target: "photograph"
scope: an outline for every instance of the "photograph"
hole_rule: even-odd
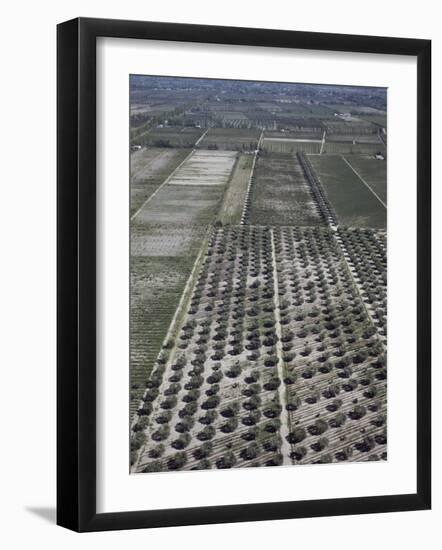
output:
[[[434,367],[442,353],[442,247],[436,243],[442,232],[442,154],[442,136],[437,124],[442,94],[442,35],[435,2],[355,8],[354,0],[319,1],[305,5],[279,0],[262,9],[254,2],[111,2],[99,1],[23,2],[4,7],[2,113],[3,142],[2,281],[3,342],[1,492],[3,549],[32,549],[40,539],[51,550],[96,550],[97,544],[113,550],[130,545],[157,549],[264,550],[281,543],[331,550],[436,549],[441,536],[442,407],[442,368]]]
[[[130,360],[128,468],[131,474],[158,472],[280,466],[295,466],[387,460],[387,88],[322,84],[229,80],[129,74],[130,211]]]

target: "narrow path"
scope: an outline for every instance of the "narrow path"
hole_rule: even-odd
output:
[[[321,145],[320,152],[319,154],[322,155],[325,142],[326,131],[325,129],[323,133]]]
[[[275,325],[277,336],[276,350],[278,359],[277,367],[280,384],[278,390],[280,404],[282,408],[280,417],[281,421],[281,428],[280,432],[282,440],[281,447],[281,453],[283,457],[283,461],[282,465],[293,465],[290,457],[291,449],[291,445],[287,442],[287,437],[290,431],[290,421],[287,409],[287,393],[284,381],[284,365],[282,357],[282,345],[281,341],[282,337],[280,311],[278,279],[276,264],[276,259],[273,228],[270,229],[271,242],[274,290],[274,312],[276,323]]]
[[[388,207],[387,206],[378,195],[362,177],[355,169],[346,158],[342,155],[340,155],[341,157],[344,161],[358,177],[361,181],[372,193],[379,201],[386,209]]]
[[[196,142],[195,141],[194,147],[197,147],[201,141],[202,141],[209,131],[210,128],[208,128],[200,137]]]
[[[130,220],[133,221],[144,208],[151,200],[160,190],[163,186],[167,184],[172,177],[191,156],[196,152],[194,148],[185,159],[173,170],[171,174],[168,175],[162,184],[152,193],[135,213],[131,216]]]
[[[263,139],[264,131],[264,127],[261,132],[260,137],[257,144],[257,150],[258,152],[261,145],[261,143]]]

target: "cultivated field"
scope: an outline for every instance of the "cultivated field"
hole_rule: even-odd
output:
[[[357,155],[364,154],[374,155],[377,153],[385,154],[385,147],[383,143],[379,141],[373,142],[353,142],[352,140],[342,141],[332,141],[329,139],[324,143],[323,153],[334,154],[338,153],[343,154]]]
[[[155,127],[147,131],[138,138],[137,142],[144,146],[159,147],[174,147],[178,148],[182,147],[187,148],[193,147],[198,140],[202,135],[204,131],[198,128],[174,127],[162,128]]]
[[[131,229],[131,256],[168,257],[185,256],[198,252],[202,238],[206,230],[205,225],[177,225],[173,223],[163,224],[145,224],[136,219],[133,221]]]
[[[387,203],[387,162],[378,160],[372,155],[354,155],[347,159],[347,160],[360,176],[381,199],[385,203]]]
[[[130,410],[132,418],[138,407],[140,400],[145,390],[145,384],[160,351],[199,252],[206,238],[207,226],[201,224],[196,226],[168,223],[161,225],[144,223],[142,217],[137,217],[131,222],[130,261],[131,276],[130,291],[131,296],[130,335],[130,352],[131,360],[130,381],[131,385],[130,396]],[[144,210],[149,211],[147,205]]]
[[[342,134],[330,133],[326,135],[326,142],[340,142],[342,143],[355,142],[355,144],[365,144],[374,143],[378,144],[378,147],[382,146],[382,143],[378,135],[378,134]]]
[[[386,128],[387,126],[387,118],[385,114],[364,114],[366,115],[362,115],[362,117],[365,121],[375,125],[377,125],[382,128]]]
[[[216,185],[225,185],[229,179],[236,157],[236,153],[231,151],[210,151],[200,150],[194,152],[173,175],[169,180],[167,184],[174,185],[205,185],[209,186]]]
[[[282,104],[283,107],[281,111],[277,112],[278,116],[289,116],[298,119],[302,117],[309,118],[313,117],[314,118],[325,116],[325,117],[329,117],[333,114],[329,107],[324,105],[316,104],[307,104],[299,102],[292,102],[288,103]]]
[[[386,119],[386,92],[377,88],[134,76],[131,80],[131,137],[131,152],[130,291],[130,383],[131,473],[387,460],[387,313],[386,160],[376,160],[377,152],[386,158],[387,132],[379,124]]]
[[[309,186],[297,159],[290,154],[267,153],[259,156],[257,160],[252,181],[249,206],[246,221],[252,225],[316,225],[322,223]]]
[[[157,359],[176,309],[193,265],[195,257],[170,257],[162,256],[132,255],[130,265],[131,270],[130,291],[131,296],[130,335],[130,413],[131,419],[139,408],[140,400],[145,391],[147,380]]]
[[[317,129],[310,129],[310,131],[298,131],[290,130],[278,131],[266,130],[263,136],[267,139],[277,138],[281,139],[290,140],[292,139],[304,141],[317,140],[321,141],[323,136],[324,130],[321,128]]]
[[[197,185],[172,185],[166,184],[153,196],[149,203],[149,209],[145,208],[138,214],[137,219],[147,223],[156,224],[173,223],[176,225],[184,225],[207,224],[211,222],[220,205],[223,194],[223,186]]]
[[[359,118],[353,116],[353,117],[343,119],[343,118],[323,121],[323,123],[325,128],[329,134],[335,133],[340,135],[351,134],[355,135],[366,134],[377,134],[379,127]]]
[[[281,312],[282,340],[285,382],[289,413],[291,451],[294,463],[305,463],[364,460],[378,460],[386,457],[385,408],[386,374],[384,349],[362,301],[341,249],[330,230],[316,229],[281,228],[275,235],[275,255],[277,268],[279,308]]]
[[[215,111],[215,116],[220,118],[223,122],[227,121],[232,122],[240,121],[244,121],[248,120],[248,117],[243,113],[239,111],[220,111],[222,112]]]
[[[131,417],[137,409],[148,378],[159,353],[205,238],[208,226],[213,220],[223,197],[226,173],[230,174],[235,158],[235,153],[228,152],[223,158],[218,152],[187,154],[183,156],[183,150],[171,150],[165,149],[148,156],[143,149],[133,154],[131,197],[131,208],[132,212],[130,249],[131,255],[131,393]],[[152,163],[162,167],[163,185],[141,202],[138,190],[147,174],[152,174]],[[174,170],[170,170],[170,159],[174,160]],[[146,158],[150,158],[150,168],[146,166]],[[167,163],[167,176],[163,165]],[[180,151],[179,164],[176,152]],[[192,185],[191,177],[196,181]]]
[[[184,306],[179,334],[151,375],[135,431],[140,452],[133,455],[134,471],[222,468],[352,460],[378,460],[386,457],[385,411],[382,402],[385,391],[385,359],[381,345],[342,255],[329,229],[315,229],[248,227],[244,226],[214,231],[190,299]]]
[[[387,247],[385,231],[370,229],[350,229],[340,228],[338,238],[361,292],[361,296],[376,327],[381,340],[386,344],[387,330]]]
[[[280,153],[295,153],[299,151],[307,153],[320,153],[322,140],[320,139],[304,139],[298,138],[264,137],[262,146],[265,151]]]
[[[356,227],[386,228],[386,208],[350,167],[342,155],[311,155],[309,160],[319,179],[331,204],[335,211],[340,224],[344,226]],[[348,161],[352,162],[352,156]]]
[[[147,200],[186,157],[189,153],[189,150],[183,149],[160,149],[156,148],[148,149],[144,148],[131,153],[130,162],[130,176],[131,186],[130,191],[131,199],[131,216],[142,206],[142,204]]]
[[[247,151],[256,149],[261,132],[257,129],[223,128],[210,128],[205,136],[198,145],[200,148],[207,149],[219,149],[239,151]]]

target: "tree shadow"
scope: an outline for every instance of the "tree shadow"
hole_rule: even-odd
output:
[[[55,524],[56,522],[56,507],[42,507],[34,506],[32,507],[26,507],[27,511],[41,518],[50,523]]]

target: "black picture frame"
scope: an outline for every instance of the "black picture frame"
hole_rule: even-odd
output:
[[[348,35],[182,24],[80,18],[58,24],[57,33],[58,58],[57,93],[58,225],[57,306],[58,326],[57,437],[57,524],[79,532],[265,520],[419,510],[429,509],[431,505],[431,449],[430,314],[431,137],[431,40]],[[366,497],[202,507],[108,513],[96,513],[96,275],[96,72],[96,37],[106,37],[291,48],[331,51],[404,55],[417,57],[417,358],[417,493]]]

